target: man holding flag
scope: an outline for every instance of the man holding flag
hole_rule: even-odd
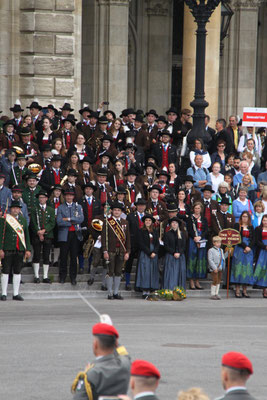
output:
[[[12,201],[10,208],[10,214],[5,213],[3,217],[0,220],[0,258],[2,261],[2,268],[1,283],[2,291],[1,300],[6,302],[7,296],[7,290],[9,273],[13,271],[13,300],[24,301],[23,297],[19,293],[19,289],[21,278],[21,271],[23,264],[24,254],[26,259],[31,256],[30,248],[31,246],[27,222],[25,218],[20,214],[21,204],[19,201]],[[8,208],[8,204],[7,203],[6,212]]]

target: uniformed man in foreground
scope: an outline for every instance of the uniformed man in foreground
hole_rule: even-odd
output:
[[[145,360],[135,360],[131,366],[131,375],[129,387],[133,395],[133,399],[144,400],[157,400],[155,393],[158,386],[159,382],[161,376],[159,370],[151,363]],[[124,396],[118,396],[123,400],[131,400],[130,397],[122,395]]]
[[[23,297],[19,294],[19,290],[21,278],[21,271],[23,264],[24,254],[26,259],[31,256],[30,248],[31,248],[28,226],[26,219],[20,214],[21,204],[19,201],[12,201],[10,208],[10,213],[3,216],[0,220],[0,258],[2,261],[2,268],[1,283],[2,291],[1,300],[6,302],[7,296],[7,290],[9,274],[13,271],[13,300],[24,301]]]
[[[104,323],[98,323],[93,326],[92,333],[94,337],[93,340],[93,351],[96,358],[93,363],[89,365],[85,371],[78,373],[72,385],[73,399],[76,400],[83,400],[87,399],[92,400],[97,400],[99,396],[116,396],[127,393],[130,376],[130,368],[131,364],[129,355],[124,347],[118,345],[118,340],[119,336],[118,332],[114,326]]]
[[[229,352],[224,354],[222,358],[221,379],[223,387],[225,391],[225,396],[219,399],[223,400],[255,400],[255,398],[250,395],[246,388],[246,382],[253,373],[253,367],[251,362],[244,354],[237,352]]]

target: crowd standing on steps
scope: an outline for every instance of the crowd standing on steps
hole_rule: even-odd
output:
[[[32,266],[34,284],[51,284],[50,265],[58,267],[59,281],[62,285],[69,280],[74,287],[77,283],[77,274],[89,273],[88,290],[94,284],[96,272],[102,267],[101,290],[106,291],[108,300],[123,300],[120,288],[139,291],[143,299],[152,299],[155,289],[173,290],[176,286],[186,288],[186,279],[191,290],[203,290],[202,281],[210,271],[212,276],[211,299],[218,300],[221,281],[226,285],[227,267],[225,248],[217,237],[221,230],[231,228],[240,231],[241,241],[230,255],[230,282],[234,287],[236,298],[250,298],[250,287],[262,288],[263,298],[267,298],[267,139],[265,128],[245,128],[237,116],[231,114],[228,124],[224,118],[218,118],[214,129],[209,126],[210,117],[205,118],[206,129],[203,137],[192,137],[191,109],[178,110],[172,106],[161,116],[153,108],[146,112],[129,108],[122,110],[118,117],[111,108],[104,110],[103,101],[95,112],[86,104],[79,110],[80,122],[75,117],[71,104],[66,101],[58,111],[53,104],[42,105],[35,99],[24,110],[18,100],[10,109],[10,115],[0,117],[0,256],[2,261],[1,300],[6,302],[8,282],[13,278],[13,299],[21,301],[20,283],[24,265]],[[137,267],[134,274],[132,267],[136,258]]]

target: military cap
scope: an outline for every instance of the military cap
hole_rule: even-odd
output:
[[[24,187],[21,186],[23,185],[14,185],[11,189],[12,192],[23,192],[24,188]]]
[[[251,361],[244,354],[237,352],[227,352],[229,353],[225,353],[222,357],[222,366],[224,366],[236,369],[242,370],[246,370],[250,373],[248,374],[253,374],[253,367]]]
[[[136,361],[132,362],[131,369],[131,375],[149,377],[155,377],[158,379],[160,379],[161,375],[158,369],[151,363],[145,360],[134,360]]]
[[[39,179],[34,173],[30,172],[30,173],[24,175],[23,178],[24,179],[27,181],[29,179],[34,179],[38,181]]]
[[[75,192],[73,188],[69,188],[65,190],[63,190],[63,194],[66,195],[71,195],[75,196]]]
[[[119,338],[119,334],[115,327],[112,325],[111,325],[104,323],[98,323],[94,325],[92,329],[92,334],[95,335],[101,335],[114,336],[117,338]]]
[[[146,219],[151,219],[153,224],[155,221],[155,217],[154,219],[153,215],[149,214],[145,214],[142,218],[142,220],[144,223]]]
[[[0,173],[0,178],[2,178],[6,179],[6,177],[4,173]]]
[[[22,208],[22,206],[21,202],[17,200],[13,200],[11,203],[10,208],[15,207],[17,207]]]
[[[98,120],[99,124],[108,124],[109,121],[108,120],[105,116],[100,116]]]

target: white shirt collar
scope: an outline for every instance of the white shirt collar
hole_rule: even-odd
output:
[[[227,393],[238,390],[247,390],[245,386],[232,386],[234,387],[229,387],[231,388],[227,389],[225,393]]]
[[[154,396],[155,394],[154,392],[150,391],[146,391],[144,392],[138,393],[134,398],[134,400],[135,400],[141,397],[148,396]]]

